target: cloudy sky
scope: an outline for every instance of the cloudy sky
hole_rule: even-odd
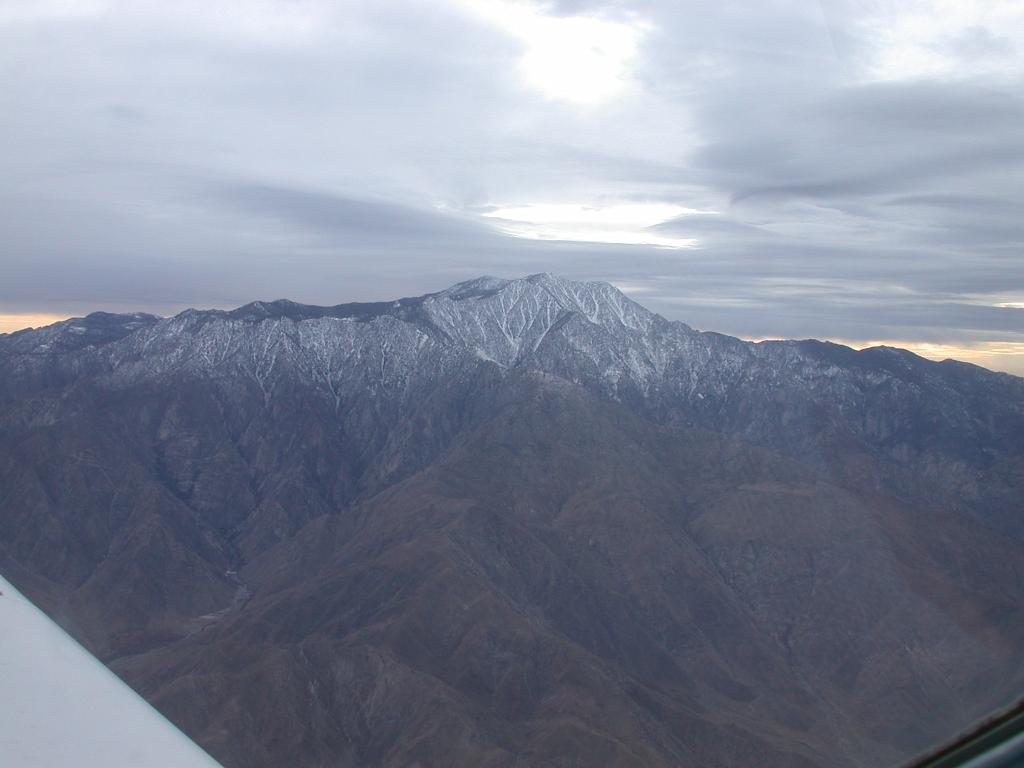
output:
[[[99,309],[173,313],[188,306],[231,307],[259,298],[331,303],[418,294],[483,274],[517,276],[540,271],[612,282],[652,309],[695,326],[753,338],[819,337],[861,345],[884,342],[1024,374],[1024,4],[1016,0],[569,0],[545,3],[514,0],[0,0],[0,332]]]

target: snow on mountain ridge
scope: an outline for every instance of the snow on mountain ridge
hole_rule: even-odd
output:
[[[890,356],[812,342],[770,342],[755,344],[719,334],[695,331],[681,322],[670,322],[639,305],[608,283],[573,281],[543,273],[513,280],[486,276],[454,285],[445,291],[395,301],[316,307],[288,301],[256,302],[234,310],[188,310],[170,318],[98,314],[41,329],[0,337],[0,355],[10,388],[35,379],[51,381],[91,374],[115,388],[178,375],[231,382],[250,381],[269,403],[284,382],[314,385],[338,407],[355,392],[377,393],[399,402],[411,402],[431,383],[466,376],[484,359],[505,368],[526,367],[583,383],[615,398],[641,398],[673,408],[681,404],[711,417],[740,388],[769,392],[793,386],[804,395],[853,409],[880,388],[914,394],[922,385],[950,399],[952,369],[911,356],[897,367]]]

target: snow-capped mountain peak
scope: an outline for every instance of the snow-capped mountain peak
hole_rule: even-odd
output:
[[[574,320],[585,322],[611,333],[633,335],[649,331],[659,317],[633,302],[609,283],[572,281],[546,273],[542,273],[514,280],[486,277],[459,284],[450,289],[426,298],[423,307],[432,324],[452,338],[486,358],[508,365],[537,350],[552,331]]]

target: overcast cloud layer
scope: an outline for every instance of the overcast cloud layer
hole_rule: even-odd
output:
[[[880,340],[1024,374],[1024,5],[1014,0],[721,0],[571,1],[535,4],[489,0],[321,2],[317,0],[178,1],[0,0],[0,321],[8,328],[97,309],[173,312],[188,306],[233,306],[259,298],[331,303],[418,294],[485,273],[512,277],[539,271],[610,281],[669,318],[750,338],[819,336],[862,344]]]

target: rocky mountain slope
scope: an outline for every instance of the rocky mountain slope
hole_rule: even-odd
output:
[[[226,765],[750,765],[893,765],[1020,692],[1024,625],[1024,380],[951,361],[934,363],[897,349],[854,350],[818,341],[748,343],[664,320],[608,286],[537,275],[519,280],[481,278],[435,294],[387,303],[311,307],[284,301],[251,304],[230,312],[190,310],[172,318],[99,314],[0,338],[0,570]]]

